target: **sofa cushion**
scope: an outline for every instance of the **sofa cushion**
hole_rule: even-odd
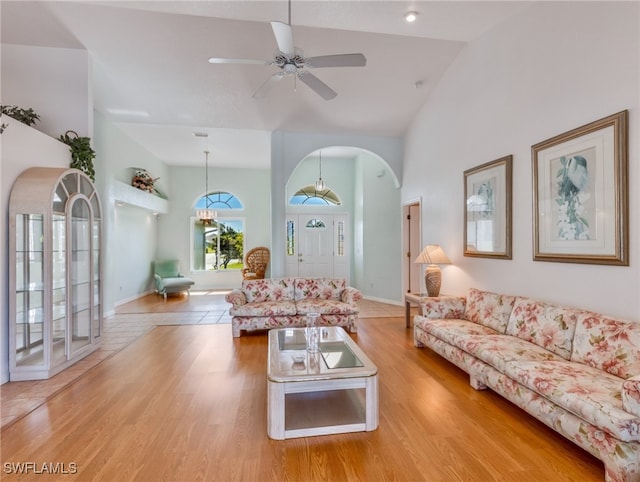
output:
[[[488,327],[465,320],[432,320],[419,316],[415,316],[414,326],[474,356],[504,373],[506,363],[516,360],[564,360],[561,357],[525,340],[507,335],[503,335]]]
[[[498,334],[495,330],[466,320],[458,319],[432,319],[418,315],[414,317],[414,327],[424,331],[444,341],[457,346],[460,340],[473,335],[489,335]]]
[[[264,302],[254,302],[232,307],[228,312],[233,316],[275,316],[296,315],[296,304],[292,301],[266,301]]]
[[[492,366],[500,372],[505,373],[507,364],[514,361],[565,361],[562,357],[536,345],[522,339],[505,335],[494,335],[492,336],[470,337],[459,346],[466,351],[473,354],[486,363]]]
[[[622,393],[622,402],[624,410],[637,416],[640,417],[640,375],[632,377],[623,382]]]
[[[161,288],[161,291],[165,291],[169,292],[176,291],[188,290],[196,283],[189,278],[181,277],[172,277],[168,278],[162,278],[159,283]]]
[[[591,366],[622,378],[628,378],[635,375],[640,375],[640,323],[612,319],[595,313],[584,312],[579,317],[574,338],[571,360]]]
[[[295,302],[298,315],[305,315],[309,313],[332,314],[354,314],[358,312],[354,309],[353,305],[339,301],[332,300],[312,299],[303,299]]]
[[[568,360],[571,356],[572,344],[577,318],[584,311],[573,308],[563,307],[523,297],[517,297],[507,326],[506,334],[526,340],[557,354]]]
[[[274,278],[272,279],[248,280],[243,280],[242,285],[242,291],[244,292],[248,302],[282,301],[293,300],[294,288],[293,278]]]
[[[462,319],[464,315],[466,299],[464,297],[444,296],[439,297],[423,297],[420,302],[421,312],[424,317],[435,319]]]
[[[623,410],[621,398],[621,391],[623,380],[592,367],[563,360],[564,361],[513,361],[506,366],[506,374],[523,385],[604,431],[624,441],[640,441],[640,418]]]
[[[346,279],[322,278],[298,278],[294,280],[295,290],[294,296],[296,301],[304,299],[340,300],[342,293],[346,287]]]
[[[503,295],[471,288],[468,293],[464,316],[467,320],[487,326],[499,332],[504,334],[514,305],[515,296]]]

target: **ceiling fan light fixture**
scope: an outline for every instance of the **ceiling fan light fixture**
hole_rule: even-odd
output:
[[[413,11],[409,11],[411,12],[406,13],[404,18],[407,23],[412,23],[416,21],[418,14],[418,12]]]

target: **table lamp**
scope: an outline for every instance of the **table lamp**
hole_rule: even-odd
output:
[[[450,264],[452,263],[439,245],[426,245],[414,262],[420,264],[427,264],[427,267],[425,271],[425,283],[427,291],[429,297],[435,297],[439,295],[441,284],[441,271],[438,264]]]

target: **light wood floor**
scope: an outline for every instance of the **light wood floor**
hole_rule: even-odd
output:
[[[478,392],[469,387],[467,375],[429,350],[415,348],[402,316],[381,318],[361,318],[356,341],[379,368],[380,425],[374,432],[274,441],[266,436],[266,334],[255,334],[232,339],[230,324],[156,326],[120,351],[98,364],[36,409],[1,431],[2,480],[47,480],[234,481],[356,481],[592,481],[603,480],[603,464],[491,391]],[[77,473],[59,476],[9,474],[6,464],[25,462],[77,465]]]

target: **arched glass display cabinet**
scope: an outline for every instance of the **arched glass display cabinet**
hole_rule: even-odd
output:
[[[103,315],[101,271],[102,261],[101,239],[102,235],[100,200],[93,184],[84,173],[76,169],[35,167],[25,170],[15,181],[10,198],[10,274],[10,381],[45,379],[51,377],[97,349],[101,340]]]

